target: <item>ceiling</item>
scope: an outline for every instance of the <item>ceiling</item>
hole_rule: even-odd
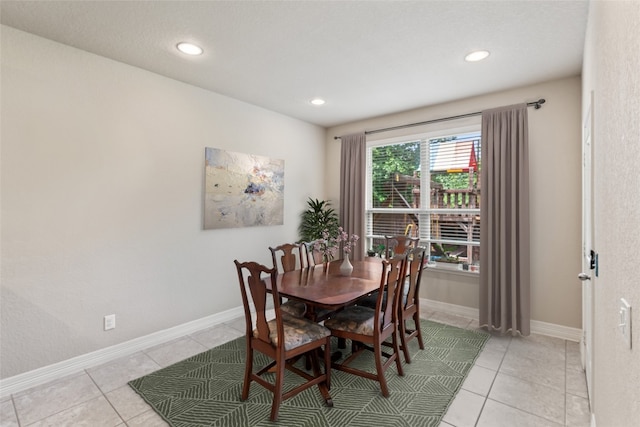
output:
[[[328,127],[358,120],[579,74],[581,69],[589,1],[453,1],[63,1],[19,1],[1,0],[0,5],[1,23],[6,25],[318,125]],[[205,50],[203,55],[188,58],[174,48],[179,41],[195,42]],[[476,49],[490,50],[491,55],[483,61],[468,64],[463,57]],[[327,104],[317,107],[308,102],[315,97],[325,98]]]

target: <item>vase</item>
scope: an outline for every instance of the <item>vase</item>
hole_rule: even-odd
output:
[[[349,253],[345,252],[344,253],[343,261],[340,267],[340,274],[344,276],[347,276],[352,274],[353,268],[352,264],[350,262],[349,257]]]

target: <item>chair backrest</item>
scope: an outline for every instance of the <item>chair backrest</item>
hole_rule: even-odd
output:
[[[273,266],[279,273],[283,273],[295,270],[299,268],[301,269],[307,266],[306,246],[302,243],[299,244],[295,243],[287,243],[274,247],[269,247],[272,256]]]
[[[407,258],[406,254],[399,254],[390,259],[382,260],[383,268],[377,302],[375,311],[376,315],[376,321],[374,327],[379,327],[381,332],[389,327],[394,327],[398,313],[398,306],[403,287],[406,268],[406,262]],[[386,299],[385,296],[385,289],[386,291]]]
[[[302,243],[304,247],[305,254],[305,258],[308,267],[312,267],[316,265],[319,265],[323,263],[323,256],[321,252],[316,248],[316,241],[312,241],[310,242],[306,242]]]
[[[390,258],[392,254],[395,255],[399,255],[405,253],[408,249],[413,248],[417,246],[419,242],[419,238],[402,235],[396,236],[385,236],[385,258]]]
[[[271,294],[276,315],[277,335],[281,337],[284,336],[282,320],[280,314],[280,299],[277,287],[277,272],[276,268],[270,268],[255,262],[245,262],[241,263],[235,260],[242,297],[243,304],[245,315],[247,340],[251,337],[256,337],[254,333],[254,327],[257,329],[257,338],[265,343],[272,344],[270,337],[270,331],[266,317],[266,312],[268,304],[268,297],[269,293],[266,286],[265,277],[269,278],[271,282]],[[253,313],[251,309],[252,303],[255,310]]]
[[[404,294],[407,296],[400,299],[400,310],[403,311],[416,304],[419,294],[420,283],[423,270],[425,266],[426,248],[421,246],[419,246],[409,250],[407,254],[406,270],[405,273],[406,277]]]

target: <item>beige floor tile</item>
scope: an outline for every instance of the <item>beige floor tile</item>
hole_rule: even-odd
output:
[[[150,348],[144,351],[149,357],[162,367],[166,367],[200,353],[201,353],[209,349],[198,342],[187,336]]]
[[[513,337],[510,335],[502,335],[492,332],[490,338],[485,345],[484,349],[489,349],[499,351],[506,352],[511,342]]]
[[[82,372],[17,394],[14,397],[15,408],[21,425],[28,425],[62,411],[97,397],[101,396],[101,392],[91,379],[86,373]]]
[[[580,350],[581,344],[577,342],[567,341],[566,344],[566,356],[567,368],[576,370],[583,371],[581,355]]]
[[[28,426],[31,427],[113,427],[122,423],[122,420],[115,411],[104,396],[99,397],[82,403],[78,405],[60,412]]]
[[[527,337],[514,337],[511,342],[509,348],[509,352],[533,359],[552,360],[560,360],[564,362],[566,359],[566,345],[564,340],[558,338],[542,336],[542,335],[533,334]]]
[[[566,427],[590,427],[590,412],[588,399],[568,394],[566,396]]]
[[[479,323],[477,319],[472,319],[470,323],[466,326],[466,329],[475,330],[485,330],[479,326]]]
[[[102,391],[103,393],[107,393],[123,386],[129,381],[138,378],[161,368],[157,363],[144,353],[138,352],[128,357],[122,358],[104,365],[88,370],[88,373]]]
[[[506,374],[528,381],[555,388],[559,391],[565,392],[565,361],[556,357],[546,358],[548,359],[526,357],[510,350],[506,354],[499,371]]]
[[[538,416],[559,424],[564,424],[565,411],[564,392],[554,388],[516,378],[499,372],[492,387],[489,397],[491,399],[507,405]]]
[[[163,419],[153,410],[150,410],[132,419],[127,422],[128,427],[169,427],[168,423]]]
[[[15,409],[12,400],[8,399],[4,399],[0,404],[0,427],[17,427],[19,426]]]
[[[564,424],[554,422],[520,410],[498,402],[488,399],[485,404],[476,427],[560,427]]]
[[[244,332],[241,332],[234,328],[230,328],[225,323],[199,332],[191,335],[191,338],[208,348],[213,348],[244,335]]]
[[[223,325],[227,325],[226,326],[234,329],[244,334],[246,331],[245,319],[244,316],[243,316],[230,321],[223,323]]]
[[[584,398],[588,398],[588,394],[586,380],[585,372],[567,368],[566,373],[566,393],[574,395]]]
[[[489,348],[485,348],[480,354],[475,361],[475,365],[481,366],[494,371],[498,371],[505,355],[505,350],[499,350]]]
[[[444,416],[442,420],[457,427],[474,427],[485,401],[485,397],[465,390],[460,390],[451,404],[446,414]]]
[[[119,388],[106,394],[108,400],[124,421],[127,421],[148,411],[151,407],[128,385]]]
[[[472,319],[467,318],[459,316],[451,315],[452,314],[434,312],[432,316],[428,319],[440,323],[458,327],[461,328],[467,328],[467,326],[471,324]]]
[[[462,385],[462,389],[469,391],[482,396],[487,396],[498,372],[475,364],[469,372],[467,377]]]

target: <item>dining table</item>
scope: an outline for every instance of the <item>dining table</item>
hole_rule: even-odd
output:
[[[336,311],[348,306],[355,304],[357,300],[378,290],[380,286],[383,268],[382,259],[375,257],[367,257],[359,261],[351,261],[354,270],[348,275],[341,274],[340,269],[341,259],[322,264],[278,274],[276,284],[279,296],[303,302],[308,306],[306,316],[310,319],[316,321],[324,320],[319,316],[322,311],[326,313]],[[270,281],[267,277],[266,283],[267,289],[271,290],[272,286]]]

